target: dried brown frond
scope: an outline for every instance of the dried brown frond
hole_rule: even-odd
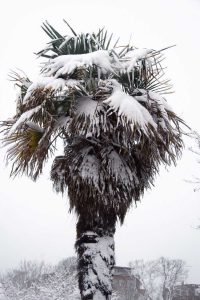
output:
[[[52,138],[55,134],[54,129],[54,123],[49,123],[49,126],[45,129],[40,128],[38,125],[32,122],[26,122],[21,125],[15,132],[9,133],[12,127],[14,122],[12,121],[6,121],[1,124],[4,135],[3,141],[3,145],[7,147],[7,162],[11,161],[14,163],[12,165],[11,176],[15,176],[21,174],[25,174],[35,180],[42,171],[44,163],[53,152],[54,150],[54,146],[52,142]]]

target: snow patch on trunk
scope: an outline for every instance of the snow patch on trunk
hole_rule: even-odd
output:
[[[84,290],[83,291],[83,296],[86,297],[89,295],[93,295],[93,299],[98,300],[105,300],[107,295],[112,293],[112,274],[111,267],[114,263],[114,241],[113,236],[104,236],[100,237],[94,232],[85,232],[83,236],[93,236],[96,242],[88,243],[84,243],[80,246],[84,249],[82,256],[82,259],[86,261],[89,259],[90,261],[89,268],[83,279]]]

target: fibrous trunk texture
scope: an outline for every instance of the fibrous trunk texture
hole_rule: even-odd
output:
[[[82,300],[110,300],[112,292],[112,273],[115,262],[114,253],[114,237],[116,220],[111,217],[106,218],[106,223],[105,220],[105,214],[103,222],[101,216],[96,217],[95,220],[89,220],[83,216],[79,216],[79,219],[77,225],[77,235],[76,248],[78,256],[78,274],[79,286]]]

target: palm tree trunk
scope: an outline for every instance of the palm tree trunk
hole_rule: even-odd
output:
[[[116,218],[109,215],[109,217],[105,218],[105,215],[90,219],[85,216],[79,216],[77,227],[77,234],[76,249],[78,256],[78,273],[79,287],[81,295],[81,300],[110,300],[112,292],[112,271],[115,263],[114,252],[114,236],[115,230]]]

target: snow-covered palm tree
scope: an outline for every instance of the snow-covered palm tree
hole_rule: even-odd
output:
[[[67,190],[71,210],[75,211],[78,218],[76,248],[78,255],[79,285],[82,299],[109,299],[112,292],[112,270],[115,262],[114,253],[114,239],[115,227],[118,219],[122,224],[127,211],[133,202],[139,201],[145,190],[152,185],[161,163],[168,165],[175,162],[180,155],[183,144],[181,136],[180,124],[184,122],[178,117],[167,103],[163,95],[169,92],[170,86],[169,81],[162,78],[164,74],[161,64],[164,49],[157,51],[150,49],[138,49],[130,45],[118,46],[118,41],[114,44],[110,35],[103,29],[95,33],[78,34],[67,24],[73,34],[64,36],[59,33],[49,24],[45,23],[42,28],[49,36],[51,40],[45,49],[37,54],[46,59],[41,71],[41,76],[37,82],[33,82],[27,77],[15,73],[13,77],[20,89],[20,94],[18,98],[16,115],[12,119],[2,122],[4,134],[4,143],[9,146],[7,154],[8,161],[12,161],[12,168],[11,175],[24,174],[36,180],[42,172],[45,163],[54,152],[56,140],[60,137],[64,142],[64,152],[62,156],[55,157],[51,171],[51,178],[56,191],[63,193]]]

